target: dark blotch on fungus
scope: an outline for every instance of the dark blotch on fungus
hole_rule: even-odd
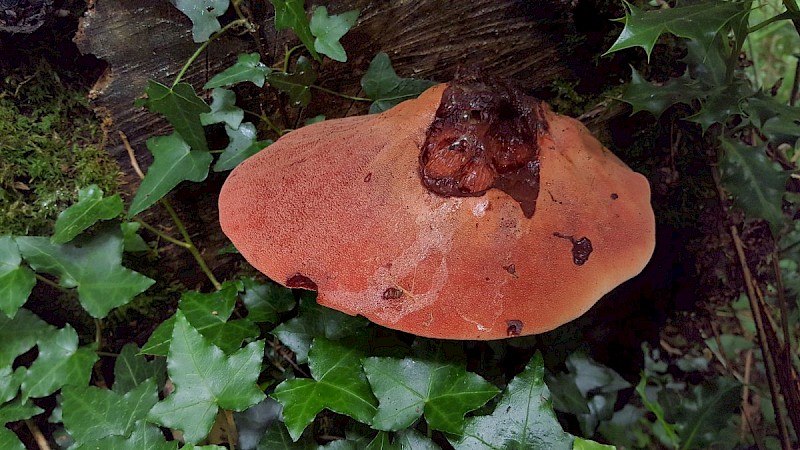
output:
[[[591,242],[586,236],[575,240],[574,236],[566,235],[556,232],[552,234],[559,238],[570,240],[573,245],[572,252],[574,265],[582,265],[587,262],[590,255],[593,250]]]
[[[297,288],[315,291],[319,290],[318,289],[317,284],[309,278],[299,273],[297,273],[287,279],[285,285],[290,288]]]
[[[518,89],[498,81],[489,81],[473,73],[458,77],[444,92],[433,122],[427,131],[425,142],[420,153],[420,175],[424,186],[433,193],[447,197],[481,196],[491,188],[500,189],[516,200],[527,218],[533,217],[539,190],[540,164],[538,138],[547,128],[542,102],[524,94]]]
[[[518,320],[507,320],[507,336],[511,337],[520,335],[522,331],[524,325],[522,321]]]

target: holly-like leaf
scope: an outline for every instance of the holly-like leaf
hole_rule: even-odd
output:
[[[371,62],[367,71],[361,79],[361,85],[367,97],[373,100],[368,113],[376,113],[385,111],[403,101],[414,98],[436,83],[431,81],[406,78],[400,78],[393,68],[389,56],[382,52],[377,54]]]
[[[536,353],[523,372],[516,376],[509,384],[491,415],[467,418],[463,435],[457,439],[450,438],[450,442],[458,449],[502,450],[513,448],[533,450],[540,449],[572,449],[573,437],[563,431],[554,414],[549,397],[549,391],[543,380],[544,370],[541,353]]]
[[[45,397],[67,385],[74,385],[79,386],[88,384],[92,368],[98,357],[93,351],[85,347],[78,348],[78,334],[68,323],[63,329],[41,335],[37,340],[38,357],[31,365],[21,385],[23,399]]]
[[[153,279],[121,266],[123,241],[119,227],[111,226],[90,237],[82,236],[71,244],[53,245],[47,237],[17,237],[16,242],[24,258],[35,271],[49,273],[59,278],[60,285],[67,288],[77,287],[79,300],[84,309],[95,318],[103,318],[113,309],[127,303],[154,283]]]
[[[16,358],[34,347],[40,336],[55,331],[55,327],[46,323],[37,316],[26,309],[20,309],[13,318],[8,318],[0,314],[0,367],[10,367]]]
[[[120,215],[123,209],[123,203],[121,197],[116,194],[110,197],[103,198],[103,192],[98,186],[94,184],[79,190],[78,197],[78,202],[60,213],[55,223],[55,231],[51,239],[53,243],[59,244],[68,242],[98,221],[112,219]]]
[[[673,104],[680,103],[691,105],[693,100],[704,95],[703,89],[693,80],[689,76],[688,72],[678,78],[671,79],[662,85],[654,85],[643,78],[633,67],[631,80],[622,97],[623,101],[632,105],[632,114],[641,111],[648,111],[657,118],[668,108]]]
[[[331,340],[337,340],[351,336],[361,335],[364,331],[369,322],[361,316],[350,316],[332,309],[321,306],[316,303],[314,293],[302,293],[299,303],[299,312],[298,316],[276,327],[273,332],[282,342],[294,352],[297,362],[301,364],[308,361],[308,351],[314,337],[321,336]]]
[[[744,3],[732,2],[720,0],[710,0],[705,2],[670,8],[661,8],[648,11],[644,11],[624,0],[627,11],[623,21],[625,26],[619,37],[606,54],[633,47],[640,47],[644,49],[649,59],[656,42],[661,34],[668,32],[678,37],[686,38],[702,43],[704,47],[710,47],[716,39],[720,39],[720,34],[726,32],[731,21],[747,13],[748,6]]]
[[[87,442],[114,435],[118,436],[129,437],[133,431],[133,426],[136,422],[145,418],[148,412],[158,401],[157,387],[153,380],[149,379],[123,395],[108,389],[104,389],[91,386],[66,386],[62,391],[62,406],[64,426],[76,442]]]
[[[330,16],[328,14],[327,8],[323,6],[318,6],[314,11],[310,23],[310,28],[311,32],[316,38],[314,42],[314,47],[318,52],[327,56],[334,60],[341,62],[347,62],[347,57],[346,53],[339,41],[356,22],[359,14],[358,10],[349,11],[342,14]]]
[[[767,157],[763,148],[749,146],[733,140],[721,138],[722,153],[719,165],[721,180],[725,188],[733,195],[735,204],[743,210],[748,217],[767,220],[775,237],[786,222],[782,209],[783,197],[786,191],[786,183],[790,174],[782,169],[780,165]]]
[[[707,99],[702,102],[702,108],[695,114],[685,119],[700,124],[704,133],[711,126],[717,123],[724,125],[731,117],[742,113],[739,106],[740,96],[736,88],[722,90],[714,89],[709,94]]]
[[[21,265],[22,260],[16,243],[13,237],[9,236],[0,236],[0,310],[9,318],[13,319],[21,306],[25,304],[36,282],[35,274],[26,267]]]
[[[154,160],[140,186],[129,209],[128,216],[131,217],[147,209],[164,196],[182,181],[200,182],[206,179],[212,159],[210,152],[191,150],[189,145],[183,140],[179,134],[174,133],[167,136],[156,136],[147,140],[147,146],[153,155]]]
[[[177,450],[178,445],[178,441],[166,441],[162,432],[157,426],[141,420],[133,423],[133,430],[129,437],[114,435],[110,435],[99,440],[86,442],[70,447],[70,450],[95,450],[99,449],[108,450]]]
[[[287,94],[293,106],[304,106],[308,105],[311,99],[311,95],[310,86],[317,80],[317,75],[310,62],[307,58],[300,56],[297,61],[294,72],[290,74],[283,72],[273,72],[269,74],[268,79],[269,84],[279,90]]]
[[[177,311],[167,362],[169,376],[175,386],[175,391],[164,400],[156,404],[150,412],[149,419],[166,427],[181,429],[187,442],[196,443],[205,438],[212,426],[219,408],[241,411],[263,400],[265,396],[256,383],[260,370],[264,352],[264,341],[253,342],[231,355],[227,355],[211,343],[189,324],[182,312]]]
[[[192,33],[194,42],[200,43],[208,40],[212,34],[221,29],[220,22],[216,19],[225,13],[229,6],[229,0],[175,0],[174,5],[181,11],[191,19],[192,23]]]
[[[468,372],[461,366],[413,359],[377,358],[364,359],[363,367],[380,405],[372,423],[373,427],[380,430],[395,431],[409,427],[424,414],[426,421],[431,428],[453,434],[460,434],[463,425],[465,413],[479,408],[495,396],[499,390],[476,374]]]
[[[210,108],[195,92],[193,87],[186,83],[179,83],[171,88],[152,80],[148,80],[148,84],[146,88],[147,99],[136,104],[147,107],[150,111],[163,114],[183,140],[194,150],[206,152],[208,148],[203,128],[200,119],[200,115],[209,112]]]
[[[236,96],[234,92],[230,90],[222,88],[215,88],[212,92],[212,102],[209,113],[201,113],[200,117],[202,125],[208,125],[218,123],[224,123],[229,127],[234,129],[238,128],[242,121],[244,116],[244,111],[236,105]]]
[[[304,0],[269,0],[275,9],[275,28],[277,32],[284,29],[292,29],[311,54],[313,58],[319,61],[321,60],[314,46],[314,40],[304,6]]]
[[[313,379],[297,379],[284,381],[277,386],[272,396],[283,405],[283,413],[284,421],[293,440],[298,440],[305,429],[314,419],[316,415],[324,409],[347,415],[363,423],[369,424],[376,411],[377,401],[373,395],[366,377],[361,368],[360,360],[364,355],[361,350],[351,346],[347,346],[318,336],[314,341],[309,352],[309,366]]]
[[[134,343],[128,343],[122,349],[115,362],[113,391],[119,394],[125,394],[150,379],[154,380],[157,386],[163,386],[166,375],[166,361],[162,358],[156,358],[149,362],[144,356],[139,354],[139,349]]]
[[[242,123],[237,129],[226,126],[226,132],[229,138],[229,143],[215,164],[213,169],[217,172],[231,170],[244,160],[257,153],[272,143],[272,140],[256,141],[256,128],[251,122]]]
[[[240,296],[248,311],[247,318],[254,322],[260,322],[277,323],[280,313],[291,311],[295,305],[294,297],[291,290],[272,282],[261,283],[252,278],[246,278],[242,280],[244,287],[244,293]]]
[[[271,73],[271,69],[261,62],[259,53],[254,53],[244,54],[239,54],[235,64],[216,75],[204,85],[204,89],[219,88],[225,86],[230,86],[242,82],[248,81],[253,83],[259,87],[263,87],[266,77]],[[212,112],[214,107],[212,103]]]

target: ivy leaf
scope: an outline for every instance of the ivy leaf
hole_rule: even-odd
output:
[[[141,252],[151,250],[142,237],[138,234],[141,224],[137,222],[122,222],[120,226],[123,238],[123,252]]]
[[[63,328],[50,333],[44,334],[37,339],[38,357],[31,365],[21,386],[24,399],[46,397],[66,385],[84,385],[88,384],[93,365],[99,358],[93,351],[85,347],[78,348],[78,333],[68,324]]]
[[[316,415],[324,409],[347,415],[363,423],[370,423],[376,411],[377,402],[373,395],[366,377],[361,368],[360,360],[364,355],[362,351],[318,336],[313,342],[308,356],[310,369],[313,379],[297,379],[285,381],[278,385],[272,395],[283,407],[284,421],[293,441],[298,440],[305,429],[314,419]]]
[[[17,237],[16,241],[23,256],[30,266],[38,272],[46,272],[58,277],[61,286],[68,288],[76,287],[81,305],[92,317],[103,318],[114,308],[126,304],[136,296],[151,286],[155,281],[121,265],[123,241],[119,227],[113,226],[105,229],[94,236],[81,237],[71,244],[55,245],[46,237]]]
[[[704,47],[710,47],[715,39],[719,38],[720,34],[726,32],[725,27],[733,20],[747,13],[747,6],[743,3],[730,2],[721,0],[710,0],[705,2],[672,8],[659,9],[644,11],[628,2],[624,1],[627,11],[625,16],[621,21],[625,22],[625,27],[618,38],[606,54],[633,47],[640,47],[644,49],[649,59],[655,44],[661,34],[668,32],[678,37],[686,38],[702,43]]]
[[[230,86],[241,82],[250,81],[259,87],[263,87],[266,77],[271,73],[271,69],[261,62],[259,53],[243,54],[238,55],[236,63],[215,76],[204,85],[204,89],[218,88],[224,86]]]
[[[230,90],[221,88],[215,88],[212,92],[212,102],[209,113],[201,113],[200,117],[202,125],[208,125],[218,123],[225,123],[228,127],[236,129],[241,123],[244,117],[244,111],[235,104],[236,100],[236,96],[234,92]]]
[[[122,349],[116,360],[114,368],[114,383],[112,387],[113,391],[119,394],[124,394],[135,388],[150,379],[154,380],[157,386],[163,386],[166,374],[166,361],[162,358],[156,358],[149,362],[144,356],[139,354],[139,349],[134,343],[128,343]]]
[[[2,448],[9,450],[27,450],[23,444],[19,439],[17,435],[12,431],[5,427],[0,426],[0,445],[2,445]]]
[[[183,140],[194,150],[206,152],[208,148],[204,132],[199,116],[210,111],[209,107],[195,92],[193,87],[186,83],[179,83],[171,88],[149,79],[146,89],[147,98],[137,104],[147,107],[150,111],[163,114]]]
[[[282,423],[278,422],[273,424],[266,432],[260,440],[256,450],[318,450],[319,446],[310,438],[309,439],[305,433],[301,439],[294,442],[288,431]]]
[[[34,273],[26,267],[21,265],[21,256],[13,237],[9,236],[0,236],[0,310],[9,318],[13,319],[20,307],[25,304],[36,283],[36,279]]]
[[[339,340],[345,337],[362,335],[369,322],[361,316],[350,316],[332,309],[321,306],[316,303],[314,293],[303,292],[299,302],[299,311],[298,316],[276,327],[273,332],[282,342],[294,352],[298,363],[302,364],[308,362],[308,352],[314,337],[320,336],[332,340]]]
[[[499,390],[476,374],[468,372],[461,366],[413,359],[377,358],[364,359],[363,366],[374,392],[380,403],[379,409],[372,422],[374,428],[387,431],[396,431],[409,427],[424,414],[426,421],[431,428],[453,434],[460,434],[463,425],[465,414],[480,407],[498,394]]]
[[[214,171],[218,172],[231,170],[244,160],[257,153],[272,143],[272,140],[256,141],[256,128],[251,122],[242,123],[237,129],[226,126],[226,132],[229,138],[229,143],[219,158],[214,166]]]
[[[769,222],[773,235],[777,236],[786,221],[782,211],[783,196],[786,191],[786,183],[790,174],[782,169],[780,165],[767,157],[763,148],[749,146],[733,140],[721,138],[721,146],[723,150],[719,164],[721,180],[725,188],[733,195],[735,204],[743,210],[748,217],[763,219]]]
[[[0,367],[0,404],[10,401],[16,397],[27,370],[25,367],[21,366],[14,369],[10,366]]]
[[[459,450],[478,449],[504,450],[509,448],[530,449],[572,449],[573,437],[562,430],[554,414],[549,397],[549,391],[543,380],[544,372],[542,356],[537,352],[524,370],[510,382],[495,409],[491,415],[467,418],[463,435],[457,439],[449,438],[451,444]]]
[[[123,395],[108,389],[104,389],[91,386],[66,386],[62,391],[62,406],[64,426],[76,442],[87,442],[104,438],[112,435],[129,437],[133,431],[134,423],[145,418],[148,412],[158,401],[157,387],[154,380],[150,379],[133,388],[130,392]]]
[[[190,150],[190,146],[176,133],[166,136],[156,136],[147,140],[147,146],[153,155],[154,160],[136,193],[128,212],[128,216],[131,217],[147,209],[164,196],[182,181],[202,182],[207,176],[212,157],[210,153],[203,151]]]
[[[385,111],[403,101],[414,98],[436,83],[431,81],[406,78],[400,78],[393,68],[389,57],[386,53],[382,52],[377,54],[371,62],[367,71],[361,79],[361,85],[367,97],[373,100],[368,113],[377,113]]]
[[[296,63],[295,72],[290,74],[283,72],[273,72],[269,74],[268,79],[270,85],[287,94],[293,106],[304,106],[308,105],[311,99],[310,86],[317,80],[317,75],[307,58],[300,56]]]
[[[339,41],[356,22],[359,14],[358,10],[349,11],[342,14],[330,16],[328,14],[327,7],[320,6],[315,9],[310,22],[310,31],[316,38],[314,42],[314,47],[318,52],[327,56],[334,60],[341,62],[347,62],[347,57],[346,53]]]
[[[91,226],[99,220],[109,220],[121,215],[123,208],[123,202],[119,195],[103,198],[103,191],[94,184],[79,190],[78,197],[78,202],[60,213],[55,223],[55,231],[51,239],[52,243],[62,244],[70,241],[83,231]]]
[[[95,450],[99,449],[110,450],[177,450],[178,442],[174,441],[167,442],[161,430],[156,426],[141,420],[133,423],[133,430],[129,437],[114,435],[110,435],[98,440],[87,442],[70,447],[70,450]]]
[[[225,13],[229,6],[229,0],[176,0],[174,5],[182,12],[189,17],[192,22],[192,33],[194,42],[198,43],[207,41],[213,33],[221,29],[220,22],[216,19]]]
[[[682,398],[675,416],[675,427],[682,439],[681,444],[682,448],[710,448],[720,441],[718,438],[721,433],[725,433],[728,420],[735,412],[741,400],[741,384],[729,377],[718,377],[711,382],[692,387],[691,394]]]
[[[211,343],[190,325],[180,309],[177,313],[167,361],[169,376],[175,386],[175,391],[164,400],[156,404],[150,412],[149,419],[163,426],[182,430],[187,442],[196,443],[206,437],[220,408],[241,411],[263,400],[265,396],[256,384],[259,374],[264,352],[264,341],[253,342],[231,355],[227,355]]]
[[[662,85],[655,85],[642,78],[636,69],[632,68],[631,80],[622,97],[623,101],[632,105],[632,114],[641,111],[648,111],[658,119],[663,112],[673,104],[680,103],[691,105],[693,100],[705,94],[695,81],[690,78],[688,72],[678,78],[671,79]]]
[[[304,6],[304,0],[269,0],[275,9],[275,30],[279,31],[287,28],[292,29],[311,54],[314,59],[321,61],[321,60],[314,46],[314,40]]]
[[[55,327],[46,323],[37,316],[26,309],[20,309],[14,317],[10,318],[0,315],[0,367],[10,367],[16,358],[34,347],[40,336],[55,331]]]
[[[615,450],[618,448],[613,445],[607,445],[598,443],[594,441],[589,440],[578,437],[575,437],[573,444],[573,450]]]
[[[246,278],[242,280],[244,288],[244,292],[241,296],[242,301],[246,305],[248,312],[247,318],[254,322],[260,322],[277,323],[280,313],[291,311],[295,305],[294,297],[291,290],[272,282],[260,283],[252,278]]]
[[[45,411],[34,404],[24,401],[18,400],[0,406],[0,430],[7,423],[29,419]]]

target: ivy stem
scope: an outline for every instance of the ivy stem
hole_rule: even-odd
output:
[[[31,433],[37,445],[40,450],[50,450],[51,448],[47,440],[42,433],[36,424],[30,419],[26,419],[24,422]]]
[[[97,347],[98,350],[102,348],[102,322],[100,319],[96,318],[94,319],[95,327],[95,343]]]
[[[226,422],[226,433],[228,441],[229,446],[231,450],[235,450],[238,439],[238,434],[232,413],[229,409],[224,409],[223,412]]]
[[[310,85],[311,88],[314,88],[323,92],[343,98],[355,101],[359,101],[370,102],[373,100],[372,99],[361,97],[351,96],[344,94],[316,85]]]
[[[71,293],[71,290],[62,286],[55,282],[43,276],[38,273],[35,273],[35,277],[40,281],[64,293]]]
[[[288,73],[289,60],[292,53],[298,49],[303,47],[303,45],[298,45],[294,47],[285,51],[284,59],[283,64],[283,71],[284,73]]]
[[[247,25],[248,23],[247,19],[240,18],[229,23],[212,35],[209,39],[202,43],[190,58],[186,62],[176,77],[172,85],[172,89],[179,83],[191,65],[202,53],[210,44],[212,42],[221,36],[230,29],[242,25]]]
[[[165,240],[180,247],[188,249],[190,245],[183,241],[174,238],[170,236],[158,229],[140,219],[136,219],[136,222],[140,224],[145,228]]]
[[[188,245],[186,248],[193,256],[203,272],[215,288],[216,290],[220,290],[222,288],[221,284],[216,278],[198,249],[195,245],[186,227],[170,203],[166,198],[162,198],[160,202],[167,212],[183,238],[184,243]]]

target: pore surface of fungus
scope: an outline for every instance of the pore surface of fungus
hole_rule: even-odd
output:
[[[235,169],[224,185],[219,199],[221,227],[250,264],[285,286],[317,290],[319,303],[352,315],[359,314],[379,324],[423,336],[453,339],[492,339],[542,333],[580,316],[608,291],[641,271],[653,252],[655,237],[648,181],[607,150],[577,120],[552,113],[546,105],[508,85],[471,77],[432,87],[415,100],[409,100],[381,114],[326,121],[293,131]]]

